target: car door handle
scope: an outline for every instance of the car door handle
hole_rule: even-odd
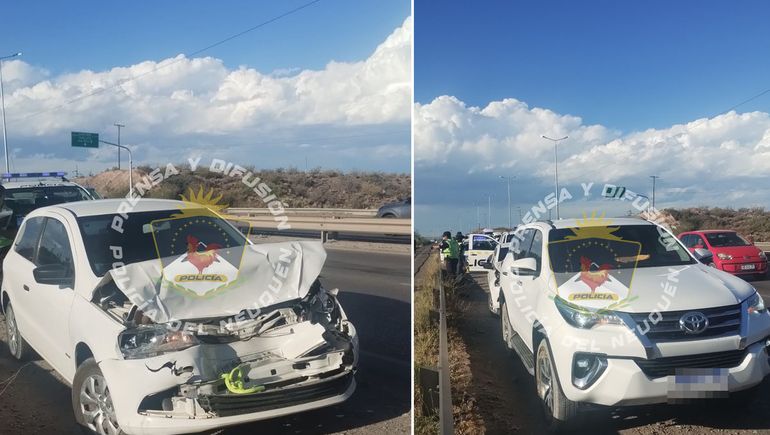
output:
[[[28,285],[25,284],[24,283],[23,288],[25,291],[29,291],[30,289]]]
[[[508,276],[508,272],[502,272],[502,275],[507,276]]]
[[[518,286],[522,286],[523,284],[521,280],[517,280],[516,283]]]

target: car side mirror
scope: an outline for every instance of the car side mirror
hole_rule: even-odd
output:
[[[713,259],[713,254],[709,250],[702,248],[696,248],[693,253],[694,257],[700,262],[706,264],[710,263]]]
[[[38,266],[33,270],[33,276],[36,282],[42,284],[65,286],[72,285],[73,280],[71,275],[69,266],[60,264],[49,264]]]
[[[530,257],[527,257],[516,260],[511,263],[511,272],[516,275],[523,276],[528,276],[535,275],[537,268],[537,263],[535,259]]]
[[[493,270],[494,268],[493,264],[490,262],[486,260],[483,260],[478,262],[479,265],[488,270]]]

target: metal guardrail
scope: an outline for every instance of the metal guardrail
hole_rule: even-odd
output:
[[[302,215],[303,216],[318,216],[341,217],[375,217],[377,214],[377,209],[342,209],[320,208],[285,208],[282,212],[288,216]],[[258,216],[273,215],[269,208],[227,208],[226,213],[233,215]]]
[[[446,320],[446,301],[441,270],[441,257],[437,256],[439,263],[438,283],[439,297],[439,356],[438,361],[439,383],[439,423],[441,435],[450,435],[454,433],[453,416],[453,409],[451,395],[451,390],[448,353],[448,344]]]
[[[382,236],[387,235],[408,236],[412,234],[411,219],[401,219],[366,217],[342,216],[338,215],[351,210],[329,209],[292,209],[296,211],[281,216],[290,227],[291,231],[311,231],[320,233],[322,241],[328,240],[329,236],[336,234],[362,234]],[[269,212],[264,213],[262,209],[226,209],[225,217],[237,220],[247,221],[253,228],[260,229],[275,230],[278,226],[280,219]],[[304,214],[298,210],[310,210],[315,214],[319,210],[326,210],[331,214],[324,216],[314,216]]]

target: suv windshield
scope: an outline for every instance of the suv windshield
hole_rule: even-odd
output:
[[[636,267],[659,267],[687,265],[696,263],[685,248],[681,246],[673,236],[654,225],[642,224],[588,228],[584,229],[575,228],[555,229],[550,231],[548,249],[552,268],[555,273],[574,273],[585,271],[612,269],[632,269]]]
[[[705,233],[705,236],[711,246],[716,247],[748,246],[751,244],[734,232],[719,232],[717,233]]]
[[[4,193],[4,203],[17,216],[24,216],[33,210],[41,207],[76,201],[91,200],[91,196],[84,190],[77,186],[34,186],[36,187],[13,188],[6,189]]]
[[[197,251],[215,249],[232,264],[239,264],[242,249],[248,242],[244,235],[224,220],[205,211],[200,214],[181,214],[180,209],[160,211],[130,213],[122,223],[123,233],[112,228],[113,220],[117,215],[103,215],[79,217],[78,221],[88,258],[93,271],[98,276],[103,276],[112,268],[113,262],[122,261],[125,265],[154,259],[166,261],[180,256],[191,250]],[[112,248],[119,247],[122,251],[122,259],[116,260]]]

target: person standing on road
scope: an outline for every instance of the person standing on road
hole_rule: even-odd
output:
[[[462,232],[458,231],[455,236],[455,240],[458,245],[458,257],[457,274],[460,275],[464,274],[467,264],[465,256],[465,247],[463,241],[465,238]]]
[[[447,276],[452,277],[456,275],[458,265],[459,253],[459,247],[455,239],[453,239],[450,231],[445,231],[442,236],[442,241],[439,247],[440,251],[444,257],[444,265]]]

